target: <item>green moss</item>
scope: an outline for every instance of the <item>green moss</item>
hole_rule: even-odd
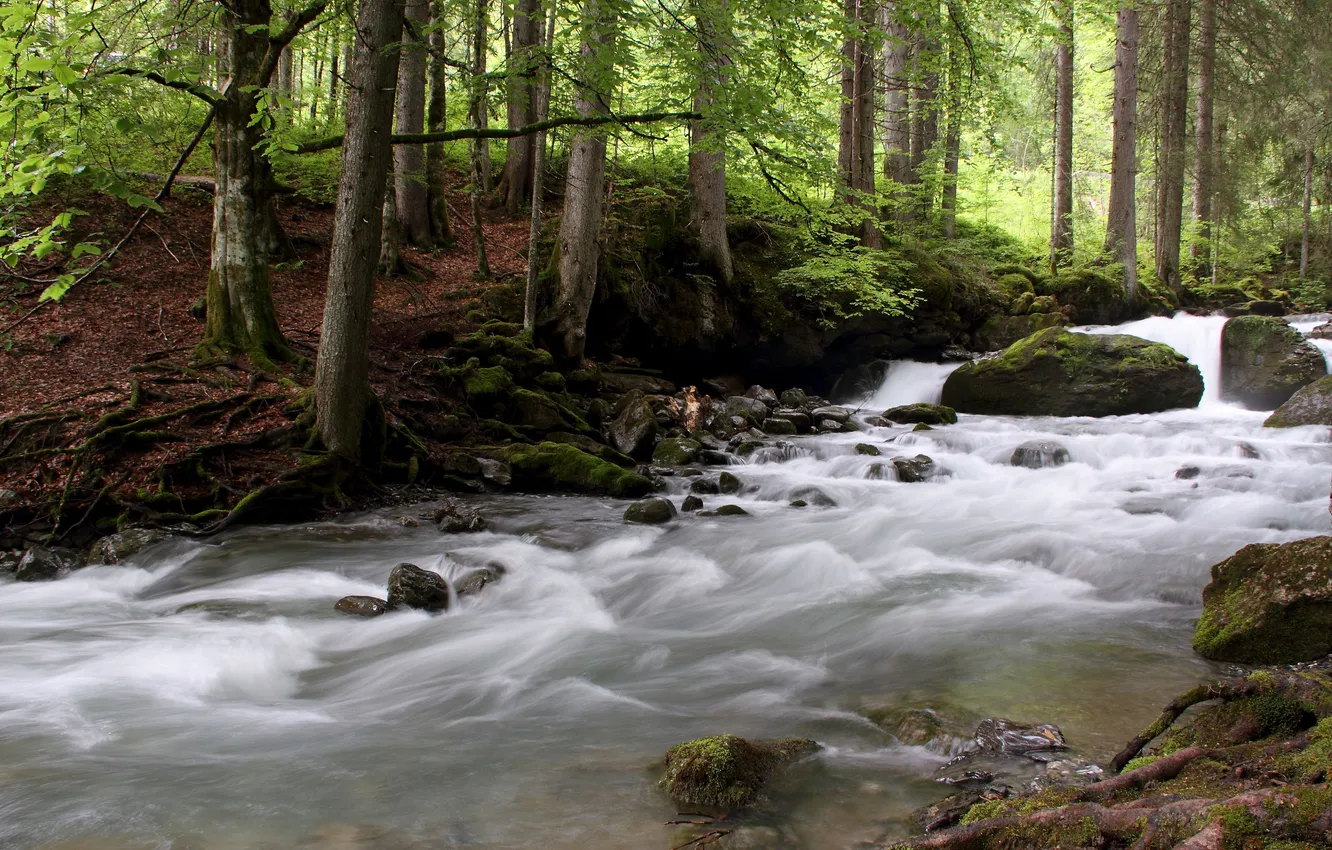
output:
[[[1086,323],[1112,323],[1127,318],[1129,307],[1121,273],[1118,279],[1113,279],[1102,269],[1085,268],[1064,271],[1036,285],[1036,294],[1054,296],[1060,304],[1073,307],[1076,313],[1075,320]]]
[[[1133,759],[1126,763],[1122,772],[1129,772],[1151,764],[1159,760],[1162,757],[1158,755],[1152,755],[1150,756],[1140,756]]]
[[[1013,299],[1024,293],[1034,294],[1033,282],[1023,274],[1017,273],[1008,273],[996,278],[995,287],[1006,298]]]
[[[1069,786],[1051,788],[1035,794],[981,802],[973,806],[962,819],[961,823],[968,824],[990,819],[1022,816],[1049,809],[1061,808],[1076,801],[1079,795],[1079,789]]]
[[[654,486],[646,477],[591,455],[571,445],[552,442],[543,442],[537,445],[512,445],[498,452],[499,457],[510,465],[517,483],[528,488],[599,494],[620,497],[638,497],[651,492]]]
[[[757,799],[763,786],[778,767],[816,751],[820,747],[812,740],[795,738],[748,741],[731,733],[703,738],[674,746],[667,753],[664,761],[666,769],[662,784],[676,804],[713,807],[729,811],[742,808]]]
[[[479,368],[464,381],[464,390],[470,398],[485,400],[492,400],[498,397],[511,393],[515,386],[512,375],[505,368],[498,366]]]

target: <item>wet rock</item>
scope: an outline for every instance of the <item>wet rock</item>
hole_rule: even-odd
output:
[[[1228,321],[1223,328],[1221,346],[1221,396],[1223,400],[1238,403],[1251,409],[1272,410],[1285,403],[1301,388],[1328,374],[1321,351],[1282,319],[1268,316],[1241,316]]]
[[[740,457],[749,457],[765,445],[761,440],[745,440],[737,445],[734,452]]]
[[[479,593],[487,586],[499,582],[507,572],[503,565],[495,563],[466,574],[454,582],[454,590],[459,599]]]
[[[821,747],[812,740],[795,738],[755,740],[751,741],[729,734],[695,740],[672,747],[665,756],[665,775],[662,784],[675,805],[711,807],[731,811],[743,808],[758,799],[764,785],[779,768],[816,752]]]
[[[776,393],[772,390],[768,389],[756,384],[752,386],[746,391],[745,396],[761,402],[770,409],[775,408],[778,404],[778,398]]]
[[[784,408],[798,408],[802,409],[808,406],[809,400],[804,390],[797,388],[792,388],[782,392],[779,398],[780,405]]]
[[[706,465],[719,466],[731,465],[732,460],[731,456],[723,451],[712,449],[702,449],[698,456],[699,461]]]
[[[1242,441],[1236,444],[1236,453],[1241,457],[1247,459],[1261,459],[1261,454],[1252,444]]]
[[[879,448],[873,445],[866,443],[858,443],[855,447],[856,453],[860,455],[873,456],[879,456],[882,454]]]
[[[835,420],[829,419],[820,419],[812,427],[817,433],[834,433],[839,432],[845,423],[840,423]],[[886,421],[884,424],[887,425]]]
[[[797,429],[795,424],[787,419],[775,417],[771,417],[764,422],[763,429],[768,434],[779,436],[789,436],[797,434]]]
[[[416,518],[404,515],[397,518],[397,523],[404,528],[414,528],[419,527],[420,523]]]
[[[909,459],[901,456],[892,458],[891,462],[896,470],[897,479],[901,482],[908,483],[917,483],[927,481],[937,473],[935,462],[928,456],[921,454]]]
[[[137,528],[122,531],[96,541],[89,550],[88,564],[119,564],[148,546],[166,539],[169,535],[162,530]]]
[[[625,393],[636,390],[648,395],[673,395],[678,389],[674,384],[658,376],[634,373],[602,371],[600,378],[603,386],[612,392]]]
[[[795,489],[790,493],[791,499],[803,501],[809,505],[819,507],[833,507],[837,505],[836,501],[822,490],[816,487],[809,486]]]
[[[803,508],[808,506],[808,502],[802,499],[794,499],[789,502],[789,506],[795,508]]]
[[[485,531],[488,527],[488,522],[475,510],[459,504],[450,500],[445,502],[431,517],[442,533],[471,533]]]
[[[1070,461],[1070,454],[1064,446],[1054,441],[1029,441],[1017,447],[1010,458],[1009,465],[1034,469],[1060,466]]]
[[[624,521],[629,523],[642,524],[660,524],[668,522],[677,516],[677,510],[671,501],[663,497],[653,497],[636,502],[628,507],[624,513]]]
[[[565,432],[555,432],[547,435],[546,439],[550,442],[571,445],[586,453],[605,461],[627,469],[633,468],[636,464],[634,459],[611,446],[601,443],[585,434],[577,434]]]
[[[943,389],[942,403],[960,412],[999,415],[1100,416],[1155,412],[1182,407],[1195,407],[1203,394],[1202,373],[1181,354],[1162,344],[1120,334],[1090,335],[1051,328],[1019,341],[994,358],[965,364],[949,375]]]
[[[1036,753],[1067,749],[1067,744],[1061,731],[1055,726],[1048,724],[1027,724],[1001,718],[987,718],[978,725],[973,738],[974,745],[973,752],[1014,756],[1029,756]]]
[[[20,550],[0,550],[0,574],[15,572],[24,552]]]
[[[1255,316],[1274,317],[1281,317],[1287,315],[1288,311],[1285,305],[1278,301],[1268,300],[1252,300],[1246,305],[1248,313]]]
[[[721,491],[718,482],[712,480],[700,478],[691,483],[690,490],[691,493],[704,495],[711,494],[717,494]]]
[[[765,421],[769,413],[769,407],[761,401],[747,396],[732,396],[727,399],[727,411],[733,415],[739,416],[750,422],[760,425]]]
[[[32,547],[24,552],[15,567],[15,580],[29,582],[54,580],[62,577],[80,565],[76,554],[65,550],[42,547]]]
[[[1190,480],[1197,478],[1201,473],[1200,467],[1190,465],[1179,468],[1175,473],[1175,479]]]
[[[374,617],[386,613],[390,610],[387,601],[375,597],[355,595],[341,598],[335,604],[335,610],[351,615],[363,617]]]
[[[442,611],[447,609],[449,604],[449,587],[447,581],[437,573],[423,569],[410,563],[401,563],[394,567],[389,576],[387,605],[390,609],[407,608],[429,611]]]
[[[528,489],[565,491],[624,497],[642,496],[654,489],[652,482],[642,475],[587,453],[574,446],[547,441],[534,446],[515,444],[502,450],[504,458],[511,468],[516,483]]]
[[[698,456],[703,446],[697,441],[683,437],[672,437],[663,440],[657,444],[653,453],[653,463],[671,466],[682,466],[693,462]]]
[[[1311,425],[1332,426],[1332,375],[1318,379],[1296,391],[1293,395],[1270,415],[1264,423],[1265,427],[1281,428]]]
[[[934,428],[928,424],[922,423],[918,423],[912,428],[912,432],[932,431]]]
[[[972,744],[970,728],[960,726],[956,720],[946,717],[944,713],[934,708],[913,706],[873,709],[865,713],[867,719],[894,735],[903,744],[923,747],[941,755],[950,756],[956,755]]]
[[[770,418],[777,418],[786,419],[796,426],[797,430],[801,432],[808,431],[812,423],[811,417],[806,413],[798,409],[790,408],[778,408]]]
[[[1005,349],[1018,341],[1047,328],[1064,326],[1065,322],[1064,317],[1057,313],[1039,313],[1030,315],[994,315],[987,319],[975,333],[973,338],[975,347],[978,351],[993,351]],[[1031,308],[1028,302],[1027,309]]]
[[[722,472],[719,477],[718,482],[719,491],[723,494],[737,494],[742,488],[742,482],[737,476],[729,472]]]
[[[1308,336],[1313,338],[1324,339],[1332,339],[1332,321],[1316,326],[1309,332]]]
[[[845,423],[852,417],[852,411],[846,407],[834,405],[827,405],[813,409],[810,413],[813,420],[831,420],[839,424]]]
[[[606,429],[611,445],[619,451],[635,459],[642,460],[651,457],[658,432],[658,425],[653,411],[640,390],[632,390],[620,401],[618,414]]]
[[[702,499],[695,495],[687,495],[683,501],[680,510],[683,512],[692,512],[700,510],[704,507],[704,503]]]
[[[1313,660],[1332,652],[1332,537],[1312,537],[1284,544],[1252,544],[1212,567],[1211,581],[1203,590],[1203,610],[1195,631],[1193,649],[1208,659],[1251,664],[1281,664]]]
[[[931,425],[939,425],[956,424],[957,420],[956,412],[952,408],[941,405],[925,403],[916,403],[892,408],[883,412],[882,417],[891,422],[901,424],[911,424],[915,423]]]
[[[738,505],[732,504],[725,504],[713,510],[700,510],[697,515],[701,517],[729,517],[750,516],[750,513]]]

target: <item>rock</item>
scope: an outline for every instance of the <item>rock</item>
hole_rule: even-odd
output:
[[[881,451],[876,446],[865,443],[858,443],[855,447],[856,453],[860,455],[873,456],[881,456]]]
[[[1261,459],[1261,454],[1252,444],[1242,441],[1236,444],[1235,451],[1241,457],[1247,459]]]
[[[698,441],[683,437],[671,437],[658,443],[653,453],[653,462],[659,464],[670,466],[681,466],[692,462],[697,458],[702,446]]]
[[[470,533],[484,531],[489,527],[487,521],[476,511],[452,501],[446,501],[432,516],[440,531],[446,533]]]
[[[702,499],[695,495],[687,495],[683,501],[680,510],[682,512],[692,512],[700,510],[704,507],[704,503]]]
[[[1288,312],[1285,305],[1277,301],[1267,300],[1252,300],[1246,305],[1249,314],[1254,316],[1277,317],[1285,316]]]
[[[636,390],[648,395],[672,395],[677,392],[677,387],[670,382],[657,376],[619,372],[609,372],[603,371],[600,376],[601,384],[609,390],[620,393],[625,393]]]
[[[705,465],[720,466],[725,466],[730,465],[732,461],[732,457],[725,452],[713,449],[704,449],[699,452],[698,460]]]
[[[749,512],[737,505],[733,504],[726,504],[717,508],[714,513],[718,516],[750,516]]]
[[[748,741],[728,734],[695,740],[672,747],[665,755],[665,776],[661,783],[677,806],[705,806],[731,811],[743,808],[758,799],[763,786],[778,768],[816,752],[821,747],[813,740],[793,738]]]
[[[812,427],[819,432],[839,432],[845,423],[840,423],[835,420],[829,419],[821,419]],[[884,421],[885,426],[890,424]]]
[[[943,403],[960,412],[999,415],[1101,416],[1156,412],[1179,407],[1195,407],[1202,396],[1203,384],[1200,370],[1168,346],[1125,335],[1089,335],[1050,328],[1015,343],[997,357],[963,365],[948,376],[943,389]]]
[[[988,718],[981,721],[974,734],[974,752],[1015,756],[1025,756],[1031,753],[1067,749],[1067,744],[1062,733],[1057,727],[1047,724],[1025,724],[1001,718]]]
[[[808,502],[802,499],[794,499],[789,502],[789,506],[795,508],[803,508],[808,506]]]
[[[906,483],[917,483],[925,481],[934,476],[936,470],[934,461],[928,456],[921,454],[909,459],[901,456],[892,458],[891,462],[895,468],[898,481]]]
[[[798,431],[803,432],[808,431],[812,423],[811,417],[806,413],[798,409],[788,408],[778,408],[769,418],[778,418],[785,419],[795,425]]]
[[[454,590],[459,599],[479,593],[487,586],[499,582],[506,573],[506,569],[501,565],[496,563],[474,571],[465,575],[454,582]]]
[[[534,446],[515,444],[501,450],[502,457],[508,463],[517,484],[528,489],[578,492],[619,497],[636,497],[645,495],[654,489],[652,482],[641,474],[601,459],[570,445],[546,441]]]
[[[892,734],[903,744],[923,747],[941,755],[953,756],[972,744],[968,727],[961,726],[956,720],[933,708],[913,707],[888,707],[869,710],[864,714],[869,720]]]
[[[1263,422],[1265,427],[1281,428],[1314,425],[1332,426],[1332,376],[1327,376],[1316,380],[1298,390]]]
[[[11,489],[4,488],[0,488],[0,509],[4,509],[12,506],[18,502],[19,496],[17,492]]]
[[[809,400],[804,390],[797,388],[792,388],[782,392],[779,398],[780,405],[784,408],[804,408],[808,406]]]
[[[449,587],[447,581],[437,573],[423,569],[410,563],[401,563],[394,567],[389,576],[387,605],[391,609],[404,607],[428,611],[442,611],[447,609],[449,604]]]
[[[759,401],[766,405],[769,409],[775,408],[778,403],[778,398],[775,392],[756,384],[752,386],[746,391],[745,396]]]
[[[517,387],[503,402],[501,420],[541,434],[553,431],[583,431],[590,427],[573,412],[543,393]]]
[[[742,482],[737,476],[729,472],[724,471],[720,475],[718,481],[718,485],[720,493],[725,494],[734,494],[739,493],[742,488]]]
[[[697,494],[718,494],[720,490],[719,484],[715,481],[707,479],[700,478],[691,483],[690,492]]]
[[[1200,475],[1201,471],[1199,467],[1190,465],[1179,468],[1175,473],[1175,479],[1190,480],[1196,478]]]
[[[547,435],[546,440],[551,442],[571,445],[586,453],[624,468],[633,468],[636,464],[634,458],[617,450],[611,446],[603,444],[584,434],[576,434],[564,432],[555,432]]]
[[[1211,568],[1211,581],[1203,590],[1203,610],[1193,638],[1193,650],[1209,659],[1250,664],[1281,664],[1313,660],[1332,652],[1332,537],[1322,536],[1281,544],[1251,544]]]
[[[1257,410],[1272,410],[1286,402],[1301,388],[1326,375],[1327,369],[1322,353],[1282,319],[1268,316],[1240,316],[1227,321],[1222,331],[1221,352],[1221,398]]]
[[[1010,458],[1009,465],[1034,469],[1060,466],[1070,461],[1070,454],[1064,446],[1054,441],[1030,441],[1017,446]]]
[[[14,573],[23,555],[22,550],[0,550],[0,574],[5,573]]]
[[[761,401],[745,396],[732,396],[727,399],[726,406],[729,413],[739,416],[752,423],[760,425],[765,421],[769,413],[769,407]]]
[[[935,429],[931,426],[924,423],[918,423],[912,428],[912,432],[916,432],[931,431]]]
[[[795,424],[787,419],[773,416],[768,418],[763,425],[763,429],[767,434],[781,436],[797,435],[797,428]]]
[[[1076,321],[1083,324],[1112,324],[1128,318],[1131,311],[1121,276],[1117,279],[1113,279],[1099,271],[1089,268],[1063,271],[1044,281],[1036,287],[1039,294],[1055,297],[1060,305],[1072,307]]]
[[[805,502],[808,505],[819,507],[835,507],[838,503],[823,491],[815,487],[800,487],[790,493],[791,499]]]
[[[810,413],[811,418],[815,421],[826,420],[830,420],[840,425],[847,422],[852,417],[852,411],[846,407],[833,405],[827,405],[813,409]]]
[[[644,398],[643,393],[634,389],[621,400],[620,409],[616,418],[606,427],[610,443],[619,451],[635,459],[644,460],[651,457],[658,432],[658,425],[651,407]]]
[[[15,580],[29,582],[54,580],[62,577],[78,566],[78,560],[68,551],[36,546],[25,551],[15,567]]]
[[[119,564],[148,546],[168,538],[167,532],[156,529],[133,528],[97,540],[89,550],[88,564]]]
[[[973,344],[978,351],[992,351],[1004,349],[1016,342],[1044,329],[1063,326],[1065,322],[1063,316],[1057,313],[1042,313],[1027,315],[990,316],[973,335]]]
[[[663,497],[654,497],[635,502],[624,511],[624,521],[629,523],[644,524],[659,524],[667,522],[677,517],[677,510],[671,501]]]
[[[357,595],[344,597],[335,602],[335,610],[351,615],[365,617],[374,617],[386,613],[391,609],[385,600],[374,597]]]
[[[1316,326],[1309,332],[1308,336],[1313,338],[1324,339],[1332,339],[1332,321]]]
[[[956,411],[947,406],[927,403],[916,403],[892,408],[883,412],[882,417],[890,422],[902,424],[911,424],[915,423],[931,425],[939,425],[956,424],[957,420]]]

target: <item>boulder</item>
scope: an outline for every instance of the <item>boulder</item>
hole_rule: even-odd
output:
[[[911,458],[901,456],[892,458],[891,462],[896,470],[897,479],[901,482],[908,483],[919,483],[927,480],[935,475],[936,469],[934,461],[926,455],[921,454]]]
[[[804,408],[808,406],[809,402],[808,396],[802,389],[796,388],[792,388],[782,392],[779,398],[780,406],[784,408]]]
[[[720,493],[725,494],[737,494],[742,488],[742,482],[737,476],[729,472],[724,471],[719,475],[718,484]]]
[[[871,444],[863,443],[859,443],[855,445],[855,452],[860,455],[876,457],[882,454],[879,448]]]
[[[468,533],[484,531],[488,528],[488,523],[478,512],[450,500],[445,502],[439,509],[435,511],[432,517],[441,532],[448,533]]]
[[[1067,463],[1070,459],[1070,454],[1064,446],[1057,442],[1036,440],[1023,443],[1016,448],[1010,458],[1009,465],[1034,469],[1059,466]]]
[[[623,393],[635,390],[651,395],[672,395],[677,391],[677,387],[670,382],[658,376],[631,373],[603,371],[600,376],[600,380],[603,386],[612,391]]]
[[[902,424],[913,424],[918,423],[930,425],[937,425],[956,424],[957,420],[956,410],[943,405],[926,403],[915,403],[892,408],[883,412],[882,417],[891,422]]]
[[[818,488],[806,486],[795,489],[790,494],[793,501],[799,501],[807,505],[819,507],[834,507],[838,504],[834,499]]]
[[[1063,316],[1057,313],[1040,313],[1027,315],[990,316],[976,331],[973,337],[975,348],[979,351],[992,351],[1004,349],[1016,342],[1046,328],[1062,326],[1065,322]]]
[[[769,412],[768,406],[759,400],[744,396],[732,396],[727,399],[727,409],[730,414],[739,416],[750,422],[760,425],[766,420]]]
[[[645,495],[654,489],[652,482],[642,475],[601,459],[570,445],[548,441],[535,445],[516,444],[506,447],[500,453],[509,466],[515,483],[527,489],[565,491],[622,497],[636,497]]]
[[[1309,332],[1308,336],[1312,338],[1323,339],[1332,339],[1332,321],[1330,321],[1315,327]]]
[[[1067,744],[1061,731],[1055,726],[1048,724],[1025,724],[1001,718],[987,718],[979,723],[970,748],[972,752],[1012,756],[1026,756],[1033,753],[1067,749]]]
[[[814,408],[810,413],[811,418],[815,421],[828,420],[835,422],[839,425],[848,422],[852,415],[852,411],[844,406],[830,405]]]
[[[1211,568],[1211,581],[1203,590],[1203,610],[1193,638],[1193,649],[1208,659],[1249,664],[1285,664],[1318,659],[1332,652],[1332,537],[1322,536],[1281,544],[1251,544]]]
[[[772,390],[768,389],[756,384],[749,387],[745,394],[746,397],[760,401],[770,409],[775,408],[778,404],[779,400],[777,394]]]
[[[707,495],[720,493],[720,488],[718,482],[709,479],[699,478],[691,483],[690,492],[696,494]]]
[[[64,576],[71,570],[80,566],[77,556],[69,551],[37,546],[25,551],[15,566],[15,580],[29,582],[54,580]]]
[[[963,365],[948,376],[943,389],[942,403],[960,412],[999,415],[1099,416],[1157,412],[1174,408],[1196,406],[1203,393],[1201,372],[1171,347],[1127,335],[1091,335],[1050,328],[1017,342],[996,357]]]
[[[705,465],[720,466],[727,466],[731,464],[733,459],[730,455],[723,451],[705,448],[699,452],[698,461]]]
[[[1332,375],[1318,379],[1298,390],[1265,420],[1264,427],[1279,428],[1312,425],[1332,426]]]
[[[550,442],[566,444],[573,446],[586,453],[624,468],[632,468],[636,466],[635,459],[611,446],[603,444],[584,434],[579,434],[557,431],[547,435],[545,439]]]
[[[768,434],[780,436],[788,436],[797,434],[797,425],[788,419],[772,416],[767,419],[763,425],[763,430]]]
[[[1237,317],[1227,321],[1222,331],[1221,352],[1221,398],[1257,410],[1272,410],[1286,402],[1301,388],[1326,375],[1327,371],[1322,353],[1284,320],[1275,317],[1250,315]]]
[[[698,456],[703,446],[697,441],[683,437],[673,437],[661,441],[655,448],[652,459],[654,463],[667,466],[680,466],[693,462]]]
[[[449,604],[449,585],[441,575],[409,563],[401,563],[394,567],[389,576],[387,605],[391,609],[404,607],[428,611],[442,611],[447,609]]]
[[[666,753],[663,786],[675,805],[712,807],[728,811],[741,809],[757,800],[764,785],[779,768],[816,752],[820,747],[815,741],[800,738],[749,740],[727,734],[700,739],[674,746]]]
[[[1036,288],[1039,295],[1054,296],[1060,305],[1072,308],[1074,320],[1083,324],[1110,324],[1127,319],[1131,311],[1122,280],[1114,280],[1096,269],[1084,268],[1063,271],[1043,281]]]
[[[148,546],[166,539],[169,534],[157,529],[134,528],[125,530],[96,541],[89,550],[88,564],[119,564]]]
[[[661,524],[674,519],[677,515],[677,510],[671,501],[663,497],[655,497],[641,500],[630,505],[625,511],[623,517],[625,522],[639,524]]]
[[[473,571],[463,576],[454,582],[454,590],[459,599],[479,593],[487,586],[499,582],[507,571],[502,565],[495,563]]]
[[[778,408],[770,418],[777,418],[786,419],[796,426],[797,430],[802,432],[808,431],[812,423],[811,417],[802,410],[794,408]]]
[[[699,511],[698,516],[750,516],[749,512],[740,506],[733,504],[725,504],[712,511]]]
[[[692,512],[697,511],[703,508],[704,504],[702,499],[695,495],[687,495],[683,501],[680,510],[682,512]]]
[[[621,401],[618,414],[607,428],[608,437],[615,449],[635,459],[645,460],[651,457],[658,431],[658,425],[652,409],[645,399],[641,391],[635,390],[627,394]]]
[[[351,615],[365,617],[374,617],[386,613],[391,609],[385,600],[374,597],[357,595],[344,597],[335,602],[335,610]]]

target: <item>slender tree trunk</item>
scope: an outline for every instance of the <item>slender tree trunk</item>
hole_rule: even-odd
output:
[[[847,202],[867,210],[867,215],[859,227],[862,244],[877,246],[881,241],[872,213],[864,198],[874,193],[874,160],[875,138],[874,107],[874,57],[867,31],[873,24],[875,13],[868,4],[869,0],[845,0],[844,10],[851,33],[843,44],[842,93],[843,97],[839,136],[839,169]]]
[[[584,355],[587,333],[587,321],[596,288],[599,255],[598,238],[601,226],[607,144],[605,135],[594,128],[575,133],[570,152],[563,212],[558,240],[559,252],[559,283],[546,336],[554,354],[565,361],[576,362]],[[584,0],[583,12],[584,24],[580,76],[588,85],[577,93],[576,110],[583,116],[604,115],[609,111],[603,92],[613,92],[611,59],[615,38],[615,16],[604,0]]]
[[[277,87],[280,93],[293,102],[288,107],[280,110],[282,115],[289,121],[294,108],[294,48],[288,44],[281,52],[278,65],[278,82]]]
[[[508,127],[512,129],[534,123],[537,81],[536,52],[541,40],[541,0],[517,0],[514,6],[512,25],[512,48],[506,84]],[[534,164],[535,140],[532,135],[507,139],[507,155],[500,186],[504,197],[506,212],[516,214],[522,202],[530,197]]]
[[[403,34],[404,0],[361,0],[355,27],[356,54],[350,72],[346,135],[342,149],[342,167],[330,257],[326,301],[314,385],[318,431],[329,453],[354,463],[362,460],[363,423],[372,392],[369,383],[369,336],[378,248],[381,243],[382,209],[393,156],[387,140],[393,128],[394,100],[385,94],[393,89],[398,74],[399,52],[387,49]]]
[[[386,181],[387,187],[383,201],[380,251],[377,269],[380,274],[391,276],[401,273],[405,269],[400,250],[402,242],[401,222],[397,205],[396,177],[391,171]]]
[[[471,173],[469,201],[477,267],[476,276],[482,279],[489,279],[491,275],[488,259],[484,232],[481,200],[484,192],[486,161],[484,154],[485,140],[474,139],[469,142]]]
[[[934,37],[927,35],[919,40],[912,59],[915,65],[912,95],[912,121],[910,143],[910,167],[913,183],[920,184],[924,183],[926,160],[938,140],[938,91],[939,75],[935,65],[940,47]],[[933,203],[932,191],[921,185],[916,200],[916,215],[928,219]],[[938,24],[937,13],[933,13],[926,22],[924,32],[935,33]]]
[[[488,128],[488,82],[486,78],[489,24],[488,19],[489,0],[475,0],[475,14],[472,40],[473,78],[471,82],[471,97],[469,103],[469,115],[472,127],[479,129]],[[488,143],[485,139],[473,141],[475,163],[480,169],[482,193],[489,193],[492,188],[491,163]]]
[[[719,281],[729,284],[734,276],[727,234],[725,136],[714,129],[710,118],[690,123],[689,175],[691,187],[692,225],[698,240],[700,258]],[[699,41],[699,80],[694,99],[695,110],[706,115],[711,110],[715,89],[724,89],[727,84],[726,68],[730,63],[729,55],[731,32],[728,0],[695,0],[692,4]]]
[[[1113,112],[1113,132],[1110,194],[1105,252],[1124,267],[1125,288],[1130,304],[1137,300],[1136,157],[1139,22],[1137,9],[1128,2],[1118,10]]]
[[[1186,136],[1191,0],[1165,0],[1164,48],[1161,105],[1160,173],[1158,179],[1156,264],[1157,275],[1161,282],[1176,292],[1182,291],[1179,259],[1182,227],[1184,163]]]
[[[541,227],[546,158],[546,131],[537,132],[534,142],[534,160],[533,189],[531,202],[524,315],[524,329],[532,336],[536,333],[538,315],[538,280],[539,272],[537,248]],[[541,57],[538,88],[536,93],[535,116],[539,122],[548,116],[551,81],[551,58],[555,25],[555,10],[553,2],[547,13],[544,34],[544,51]]]
[[[1196,238],[1190,246],[1190,256],[1198,261],[1199,277],[1206,275],[1210,259],[1210,224],[1212,220],[1213,174],[1214,167],[1213,156],[1214,81],[1216,22],[1215,0],[1199,0],[1198,68],[1196,97],[1195,164],[1194,170],[1193,217],[1198,226]]]
[[[1312,213],[1313,179],[1315,160],[1315,154],[1312,142],[1306,150],[1304,161],[1304,180],[1302,234],[1300,262],[1300,276],[1301,280],[1307,279],[1310,253]]]
[[[1052,270],[1071,262],[1074,246],[1073,221],[1073,183],[1072,178],[1074,78],[1074,13],[1072,0],[1056,0],[1055,9],[1060,22],[1057,52],[1055,130],[1054,195],[1051,232],[1050,261]]]
[[[449,219],[446,153],[443,142],[426,145],[428,197],[432,240],[438,246],[451,247],[454,242]],[[446,66],[440,58],[446,52],[445,29],[440,25],[443,13],[443,0],[435,0],[432,17],[436,25],[430,34],[429,82],[430,88],[427,112],[427,124],[429,132],[443,132],[446,128],[447,102],[447,85]]]
[[[961,87],[962,71],[959,53],[956,48],[950,48],[949,55],[947,127],[945,133],[944,156],[944,175],[941,206],[942,218],[942,233],[945,239],[953,239],[956,235],[956,222],[961,133],[961,106],[962,94]]]
[[[895,18],[898,12],[894,3],[882,3],[880,7],[879,27],[887,35],[883,50],[882,75],[885,88],[883,120],[884,152],[884,177],[903,186],[910,181],[910,114],[908,73],[910,57],[910,40],[906,27]]]
[[[396,209],[400,230],[399,236],[420,248],[433,245],[426,178],[426,151],[422,145],[399,145],[394,148],[394,180],[396,188]],[[426,46],[416,41],[409,31],[404,31],[399,68],[396,102],[396,124],[398,133],[419,133],[425,130],[426,88]],[[416,33],[423,33],[429,21],[429,0],[406,0],[406,19],[412,23]]]

